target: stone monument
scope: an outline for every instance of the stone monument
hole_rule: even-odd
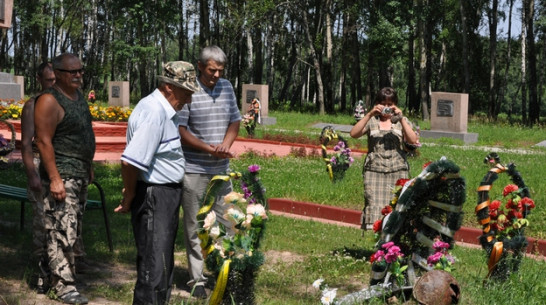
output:
[[[129,82],[125,81],[110,81],[108,89],[109,94],[108,97],[108,105],[113,106],[126,107],[130,107],[130,99]]]
[[[0,99],[7,100],[14,99],[12,100],[18,101],[22,99],[23,95],[23,89],[21,88],[21,84],[16,83],[14,80],[14,76],[11,74],[3,72],[0,72]]]
[[[260,105],[260,109],[261,125],[272,125],[276,124],[276,118],[268,116],[268,85],[256,84],[243,84],[242,91],[242,107],[241,112],[245,113],[252,108],[252,101],[254,98],[258,98]]]
[[[438,138],[445,137],[463,140],[465,144],[469,144],[477,142],[478,138],[478,133],[467,133],[468,113],[468,94],[460,93],[436,92],[431,92],[431,130],[421,130],[420,136],[424,138]]]
[[[11,27],[11,23],[13,6],[13,0],[0,0],[0,28],[7,28]]]

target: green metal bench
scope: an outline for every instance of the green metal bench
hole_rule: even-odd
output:
[[[19,187],[11,186],[3,184],[0,184],[0,196],[21,201],[20,224],[20,229],[23,230],[24,226],[25,204],[28,200],[27,194],[27,190],[23,188]],[[113,252],[113,246],[108,218],[106,209],[104,192],[102,188],[98,182],[94,181],[91,183],[95,185],[99,192],[100,196],[100,201],[94,200],[87,200],[85,207],[87,211],[87,209],[102,209],[105,224],[108,243],[109,248],[110,252]]]

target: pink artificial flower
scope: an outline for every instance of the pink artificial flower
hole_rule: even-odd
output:
[[[394,245],[394,242],[389,242],[384,244],[383,243],[382,248],[387,249],[388,249]]]
[[[448,249],[450,245],[449,244],[449,243],[444,242],[440,240],[441,241],[438,241],[434,242],[433,247],[435,251],[440,252],[444,250],[444,249]]]
[[[259,171],[260,169],[259,165],[255,164],[254,165],[250,165],[248,168],[248,171],[252,173],[255,173]]]
[[[443,253],[441,252],[437,252],[431,255],[427,258],[427,262],[429,265],[433,265],[439,262],[439,261],[443,255]]]

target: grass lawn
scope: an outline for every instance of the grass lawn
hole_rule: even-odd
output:
[[[266,262],[262,267],[256,280],[257,304],[320,304],[320,293],[310,285],[318,278],[323,278],[330,288],[338,288],[338,296],[361,290],[368,285],[370,274],[369,258],[376,242],[371,234],[364,235],[357,229],[271,215],[261,248],[266,255]],[[478,227],[474,211],[477,199],[475,190],[488,169],[482,161],[489,151],[480,147],[486,145],[507,148],[524,148],[531,153],[525,154],[512,151],[498,153],[503,163],[514,162],[528,185],[537,207],[529,216],[530,225],[526,235],[546,239],[546,212],[543,174],[546,170],[546,150],[532,147],[530,143],[537,143],[546,139],[545,129],[527,129],[515,127],[488,128],[486,124],[471,123],[468,132],[480,132],[480,143],[467,147],[448,139],[425,141],[418,156],[410,159],[412,177],[419,173],[423,164],[446,156],[459,166],[467,184],[467,199],[464,205],[465,216],[463,225]],[[333,184],[328,180],[323,160],[315,156],[263,156],[250,152],[232,161],[232,170],[243,171],[249,164],[260,164],[260,175],[268,197],[286,198],[361,210],[363,191],[361,171],[364,159],[357,159],[343,181]],[[111,304],[131,304],[134,275],[135,250],[129,216],[110,213],[115,252],[109,253],[100,211],[88,211],[85,216],[84,241],[89,259],[104,264],[104,269],[87,276],[82,291],[92,299],[103,298]],[[482,283],[487,273],[487,259],[483,250],[456,245],[452,252],[458,259],[453,274],[461,286],[461,304],[542,304],[546,298],[546,261],[524,258],[519,272],[510,276],[505,282]],[[18,230],[19,201],[0,199],[0,261],[4,262],[0,267],[0,304],[29,304],[28,299],[33,297],[34,292],[29,290],[26,283],[33,267],[31,252],[31,209],[27,203],[26,230]],[[258,126],[256,137],[274,133],[318,142],[319,130],[309,127],[316,122],[351,124],[350,116],[324,117],[271,112],[278,122],[276,126]],[[119,165],[96,165],[96,177],[106,191],[108,210],[112,211],[121,199],[121,181]],[[177,265],[175,269],[175,284],[179,289],[186,290],[187,266],[181,232],[179,232],[176,247]],[[26,187],[26,178],[21,165],[16,165],[1,171],[0,183]],[[491,193],[494,198],[510,180],[502,174]],[[205,304],[205,302],[189,301],[183,296],[174,295],[171,304]],[[350,147],[366,147],[364,139],[351,140]],[[90,198],[98,198],[96,191],[91,189]],[[382,304],[385,300],[375,300],[368,304]],[[279,126],[290,131],[279,131]],[[46,304],[36,300],[33,304]]]

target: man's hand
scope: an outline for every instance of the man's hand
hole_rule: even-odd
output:
[[[119,213],[126,213],[130,212],[130,207],[132,202],[134,198],[134,194],[128,194],[124,188],[122,191],[123,197],[121,202],[119,206],[114,209],[114,212]]]
[[[211,147],[215,150],[211,154],[216,157],[221,158],[233,158],[236,156],[229,150],[230,148],[222,144],[219,145],[211,145]]]
[[[66,191],[62,179],[55,179],[51,181],[50,186],[50,191],[53,198],[57,201],[64,201],[66,197]]]

